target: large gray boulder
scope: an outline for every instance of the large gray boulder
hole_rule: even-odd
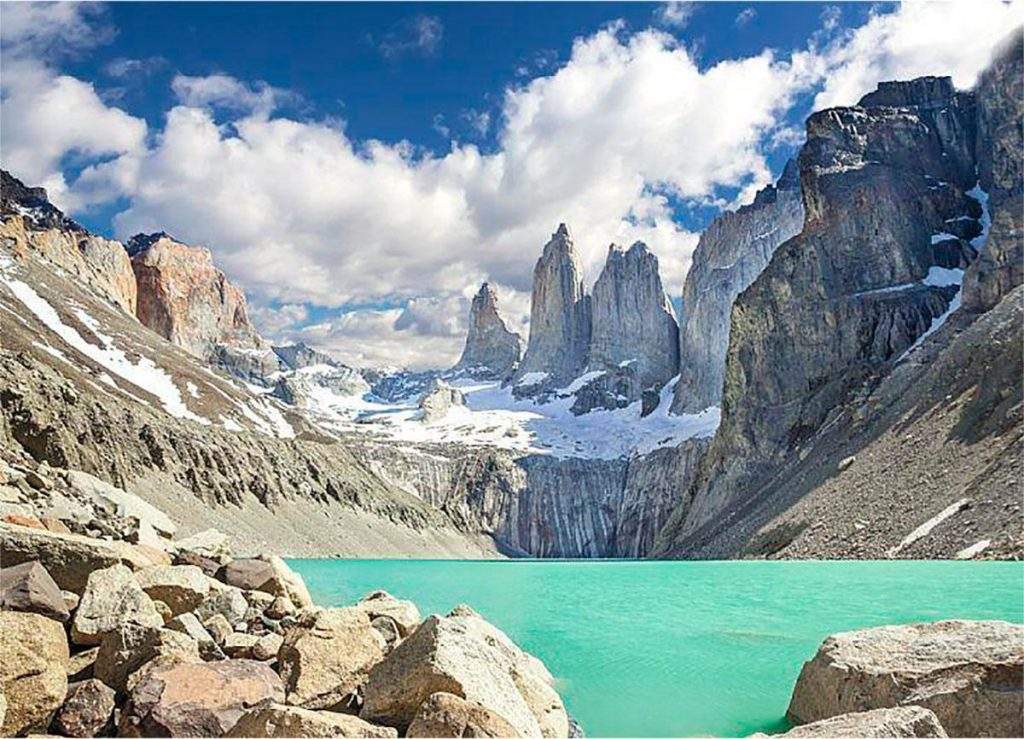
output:
[[[642,388],[660,388],[679,372],[679,336],[674,311],[662,285],[656,256],[641,242],[636,242],[627,250],[611,245],[605,265],[594,286],[592,297],[592,327],[589,364],[591,370],[615,370],[625,364],[634,364]]]
[[[778,246],[801,231],[804,217],[797,162],[790,160],[777,183],[758,192],[752,203],[716,217],[701,235],[685,280],[682,295],[683,312],[679,338],[679,380],[674,390],[673,413],[697,413],[709,407],[720,405],[729,337],[730,312],[737,296],[750,285],[765,268]]]
[[[478,378],[502,379],[508,376],[515,368],[522,354],[522,340],[519,334],[510,330],[498,311],[498,298],[494,289],[485,281],[472,300],[468,331],[464,350],[453,370],[466,373]]]
[[[565,224],[561,224],[546,246],[534,269],[531,305],[531,323],[526,351],[513,379],[514,386],[523,388],[534,387],[542,383],[555,387],[580,375],[586,367],[589,355],[591,324],[591,301],[584,291],[581,260]]]
[[[22,526],[0,523],[0,549],[3,553],[3,565],[7,567],[31,561],[39,561],[60,588],[81,595],[84,590],[89,576],[93,571],[121,564],[136,569],[153,564],[138,549],[124,542],[105,542],[74,534],[66,534]]]
[[[896,708],[886,708],[856,713],[845,714],[796,727],[778,736],[807,738],[858,737],[870,738],[901,737],[944,737],[948,736],[933,712],[919,706],[905,706]],[[751,736],[766,739],[770,735],[760,733]]]
[[[142,626],[161,627],[164,621],[150,597],[145,593],[128,568],[119,564],[106,569],[95,571],[89,575],[86,587],[76,611],[71,630],[72,642],[86,646],[98,645],[102,640],[104,635],[127,623],[133,623]]]
[[[446,617],[431,616],[414,632],[372,669],[364,689],[364,703],[360,716],[367,720],[406,730],[415,719],[423,703],[435,693],[444,692],[456,694],[501,716],[513,727],[517,736],[565,737],[568,733],[568,718],[561,700],[553,688],[551,676],[539,661],[523,652],[501,631],[467,609]]]
[[[371,668],[384,657],[386,645],[383,636],[372,626],[370,617],[365,611],[354,608],[333,608],[308,611],[299,622],[286,630],[283,643],[278,653],[279,670],[285,685],[288,704],[314,709],[341,707],[350,705],[357,690],[364,682]]]
[[[813,659],[804,664],[796,684],[787,714],[794,723],[800,724],[873,709],[915,705],[930,709],[950,736],[1024,736],[1024,627],[1000,621],[944,621],[872,628],[828,636]]]

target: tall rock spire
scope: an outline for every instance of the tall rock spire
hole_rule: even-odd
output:
[[[678,328],[671,305],[665,293],[659,274],[657,257],[641,242],[637,242],[626,251],[614,245],[610,247],[606,263],[594,287],[592,299],[593,318],[589,367],[593,370],[613,370],[627,363],[633,363],[643,388],[661,387],[678,372]]]
[[[546,373],[549,381],[556,382],[574,379],[587,367],[591,328],[591,311],[590,298],[584,292],[580,259],[565,223],[560,225],[545,247],[534,269],[529,340],[525,355],[516,374],[518,379],[527,373]]]
[[[502,379],[511,374],[522,355],[522,340],[518,333],[510,330],[498,312],[498,299],[494,289],[484,281],[472,302],[469,326],[465,346],[461,357],[454,369],[478,376]]]

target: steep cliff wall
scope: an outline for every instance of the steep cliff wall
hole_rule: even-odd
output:
[[[509,376],[519,362],[522,352],[521,336],[509,329],[499,313],[497,295],[492,287],[485,281],[472,300],[467,337],[462,355],[453,369],[457,372],[464,372],[483,378],[503,379]]]
[[[962,267],[970,273],[979,252],[986,254],[987,202],[984,157],[977,152],[995,152],[991,170],[1012,170],[986,131],[1001,128],[1019,136],[1013,126],[1001,127],[989,101],[1017,116],[1016,129],[1020,128],[1019,109],[990,90],[983,102],[973,93],[956,92],[948,78],[931,78],[884,84],[854,107],[819,111],[807,121],[808,138],[799,160],[806,217],[802,233],[780,246],[765,271],[737,300],[732,313],[721,424],[696,480],[661,535],[655,552],[680,556],[728,556],[744,550],[757,509],[762,516],[778,515],[800,495],[819,489],[805,476],[835,473],[837,462],[822,441],[857,417],[870,428],[861,445],[886,433],[884,422],[873,423],[878,411],[876,389],[926,350],[918,345],[933,346],[973,319],[959,312]],[[898,529],[927,507],[911,495],[918,507],[888,512]],[[1001,351],[1005,320],[987,333],[979,327],[974,340],[995,342],[995,352]],[[995,458],[1008,453],[1008,440],[978,432]],[[959,343],[946,367],[965,367],[973,361],[969,349]],[[910,384],[902,408],[915,407],[920,401]],[[773,532],[786,545],[799,532],[798,528]],[[948,489],[963,488],[952,471],[943,469]],[[931,470],[934,458],[926,455],[913,461],[919,469]],[[998,383],[998,393],[1012,399],[1015,384]],[[1013,434],[1021,421],[1011,414],[1003,433]],[[828,519],[805,520],[803,526],[829,527]],[[965,419],[961,432],[979,425],[978,419]],[[1006,248],[1020,248],[1008,228]]]
[[[642,388],[659,389],[678,372],[678,329],[673,310],[661,282],[657,257],[640,241],[625,250],[611,246],[603,269],[595,284],[592,295],[592,325],[589,369],[614,371],[624,364],[633,364]]]
[[[684,284],[682,300],[684,306],[680,331],[679,367],[680,379],[675,388],[672,409],[674,413],[697,413],[709,407],[720,405],[729,337],[729,318],[734,301],[764,269],[778,246],[801,231],[804,215],[796,162],[791,160],[776,184],[759,192],[751,204],[717,217],[702,234]]]

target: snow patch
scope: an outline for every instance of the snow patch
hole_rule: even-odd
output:
[[[550,374],[546,372],[527,372],[516,383],[516,387],[524,387],[537,385],[545,381]]]
[[[174,417],[189,419],[205,425],[211,424],[209,420],[193,413],[186,406],[177,387],[170,376],[147,357],[140,357],[138,362],[132,362],[123,351],[115,347],[112,339],[99,331],[99,323],[81,309],[75,309],[76,316],[104,345],[98,346],[88,341],[74,328],[64,323],[55,309],[29,285],[10,276],[6,270],[0,269],[0,279],[17,299],[51,331],[63,340],[67,345],[129,383],[158,398],[164,410]],[[0,263],[0,267],[6,267],[8,263]]]
[[[941,511],[908,534],[900,543],[888,551],[888,556],[894,556],[907,547],[926,536],[940,524],[949,518],[963,510],[969,505],[970,499],[962,498]]]
[[[985,539],[963,549],[956,553],[955,559],[962,560],[971,559],[986,550],[991,544],[991,540]]]

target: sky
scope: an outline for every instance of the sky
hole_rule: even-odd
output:
[[[666,291],[678,298],[700,232],[717,213],[750,201],[800,148],[806,115],[824,107],[853,104],[880,81],[949,74],[960,88],[970,87],[1000,40],[1024,19],[1024,0],[953,0],[903,3],[729,2],[697,3],[0,3],[0,164],[28,184],[46,186],[52,200],[93,231],[116,239],[158,230],[212,249],[217,264],[246,291],[257,327],[274,342],[304,340],[354,364],[428,367],[454,364],[464,341],[470,298],[485,279],[497,288],[501,310],[513,328],[527,334],[532,266],[559,223],[567,223],[583,258],[588,284],[596,280],[609,244],[643,241],[657,254]]]

